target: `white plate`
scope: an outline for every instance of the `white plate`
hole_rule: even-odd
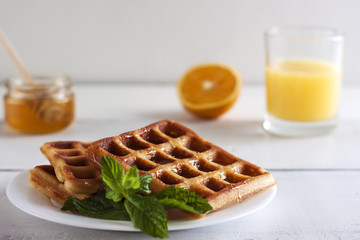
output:
[[[130,221],[108,220],[98,219],[69,213],[60,210],[59,207],[55,206],[50,199],[31,187],[28,180],[29,176],[29,171],[24,171],[15,176],[9,183],[7,186],[6,191],[8,198],[16,207],[27,213],[42,219],[62,224],[79,227],[95,229],[125,231],[140,231],[135,229]],[[239,218],[256,211],[267,205],[274,197],[278,188],[275,186],[255,195],[239,204],[234,204],[219,211],[211,213],[204,218],[195,220],[169,221],[168,224],[168,230],[178,230],[189,229],[207,226],[233,220],[234,219]]]

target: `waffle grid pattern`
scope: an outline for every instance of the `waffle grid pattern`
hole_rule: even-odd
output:
[[[82,199],[89,197],[89,195],[83,194],[71,194],[65,189],[63,184],[58,180],[55,174],[53,166],[48,165],[41,165],[34,168],[30,170],[30,175],[29,180],[32,186],[36,189],[48,196],[60,204],[64,204],[68,197],[72,195],[77,198]]]
[[[87,194],[94,193],[102,189],[100,182],[101,177],[101,173],[86,159],[85,154],[86,150],[90,145],[91,143],[80,142],[76,141],[61,141],[57,142],[53,142],[45,143],[41,148],[41,150],[48,159],[54,168],[56,176],[60,182],[64,183],[65,189],[71,193],[76,194]]]
[[[131,132],[125,133],[118,136],[105,139],[94,143],[97,147],[92,151],[99,153],[97,159],[104,155],[110,155],[115,158],[127,169],[135,164],[142,174],[148,173],[158,180],[152,188],[156,192],[171,185],[185,188],[195,192],[206,198],[215,193],[225,189],[233,187],[254,176],[265,174],[264,170],[234,156],[228,153],[213,144],[208,142],[190,130],[179,124],[172,122],[163,122]],[[93,146],[88,150],[91,151]]]
[[[150,188],[155,193],[172,185],[193,191],[208,199],[209,203],[216,209],[226,204],[271,186],[276,182],[268,172],[257,166],[230,154],[221,148],[207,141],[188,128],[176,122],[168,120],[163,120],[137,130],[124,133],[117,136],[102,139],[92,143],[72,142],[60,142],[46,143],[42,148],[43,153],[47,156],[55,170],[56,175],[60,182],[64,182],[65,189],[71,193],[78,194],[92,194],[102,190],[100,178],[101,178],[100,162],[103,155],[109,155],[113,157],[127,170],[136,164],[140,174],[152,174],[154,181]],[[226,195],[230,199],[218,202],[218,198]],[[253,181],[255,188],[251,189],[245,189]],[[244,189],[243,193],[239,193],[240,188]],[[259,185],[256,180],[264,183]]]

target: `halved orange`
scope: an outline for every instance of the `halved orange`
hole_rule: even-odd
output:
[[[179,97],[184,107],[190,112],[199,117],[206,118],[216,118],[222,115],[233,106],[239,96],[242,84],[241,78],[236,70],[226,65],[217,63],[210,63],[206,64],[200,65],[191,68],[184,74],[178,83],[177,89]]]

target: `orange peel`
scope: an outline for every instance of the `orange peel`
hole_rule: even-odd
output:
[[[242,81],[240,76],[237,71],[230,66],[218,63],[208,63],[206,64],[198,65],[191,68],[182,76],[177,85],[177,91],[181,102],[186,110],[195,115],[202,118],[218,118],[230,109],[234,105],[240,94],[240,91],[242,87]]]

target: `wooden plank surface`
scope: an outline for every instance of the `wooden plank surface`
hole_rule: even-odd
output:
[[[356,122],[343,122],[333,134],[324,136],[305,138],[282,138],[266,134],[261,128],[261,122],[238,122],[234,123],[218,122],[190,122],[181,122],[188,126],[210,141],[223,147],[238,156],[244,159],[270,169],[360,169],[360,125]],[[2,158],[0,161],[0,169],[26,169],[47,161],[41,153],[39,149],[42,144],[48,141],[69,140],[92,141],[104,137],[116,135],[124,131],[136,129],[149,123],[157,120],[131,120],[118,120],[77,121],[68,129],[58,133],[47,135],[0,135]]]
[[[89,85],[80,85],[75,87],[77,98],[77,119],[67,130],[51,134],[39,135],[24,135],[10,130],[5,124],[3,118],[3,106],[0,104],[0,208],[0,239],[153,239],[141,233],[126,233],[111,231],[90,230],[66,226],[38,219],[19,210],[10,203],[5,194],[5,187],[10,178],[17,174],[20,169],[27,169],[47,161],[38,150],[44,142],[59,140],[74,140],[91,141],[141,127],[151,122],[166,118],[176,120],[190,127],[207,139],[223,147],[236,155],[270,170],[278,180],[278,194],[269,206],[255,213],[227,223],[191,230],[170,232],[170,239],[275,239],[360,239],[360,147],[360,111],[356,110],[360,101],[360,86],[345,86],[343,90],[338,129],[330,135],[302,138],[283,138],[270,135],[264,132],[261,125],[264,108],[264,88],[260,86],[245,86],[239,100],[231,111],[218,121],[201,121],[191,116],[183,110],[177,98],[174,85],[157,85],[135,86],[130,84],[125,86]]]
[[[360,239],[360,210],[358,206],[360,202],[360,171],[274,171],[273,175],[278,179],[278,191],[273,201],[264,208],[254,213],[233,221],[213,226],[189,230],[170,232],[170,239],[196,239],[200,240],[217,239],[258,239],[262,240],[289,239]],[[153,239],[141,233],[126,233],[122,232],[93,230],[71,227],[45,221],[27,214],[14,207],[5,196],[5,186],[11,177],[18,173],[1,171],[0,176],[0,227],[0,239],[82,239]]]
[[[26,169],[45,161],[38,148],[46,141],[69,140],[93,141],[104,137],[116,135],[122,132],[139,128],[152,122],[164,119],[172,119],[180,122],[188,126],[210,141],[227,149],[238,156],[269,169],[360,169],[360,111],[355,111],[357,105],[360,101],[360,87],[344,87],[338,128],[331,134],[323,136],[302,138],[282,138],[267,134],[262,128],[262,118],[264,111],[264,90],[262,86],[245,86],[242,94],[235,107],[221,119],[214,121],[205,121],[195,118],[184,111],[177,98],[174,85],[153,85],[117,85],[113,86],[103,85],[81,85],[76,88],[77,115],[76,120],[70,127],[63,131],[44,135],[24,135],[9,129],[5,124],[0,115],[0,150],[2,157],[0,161],[0,169]],[[0,114],[4,112],[0,104]]]

